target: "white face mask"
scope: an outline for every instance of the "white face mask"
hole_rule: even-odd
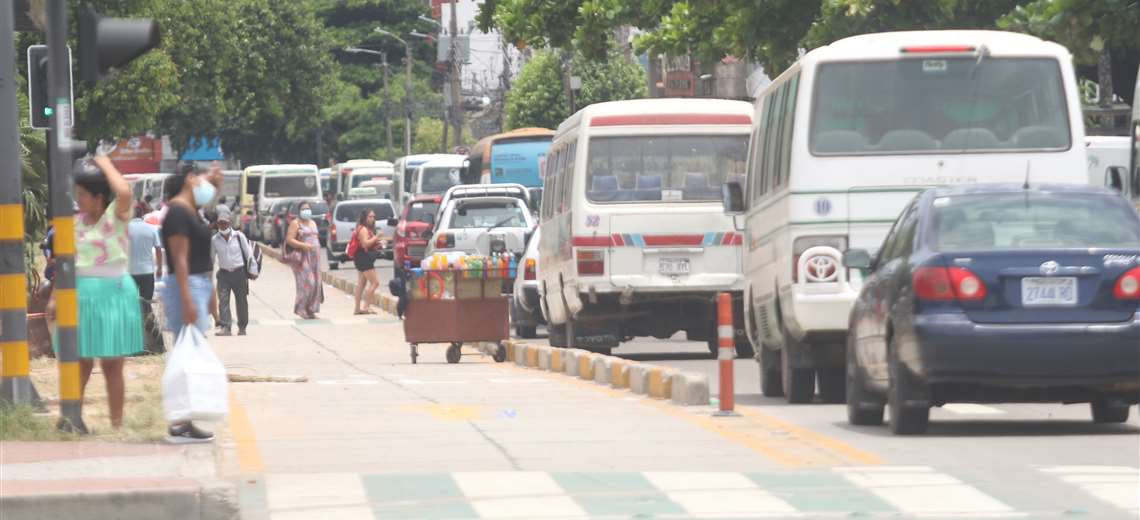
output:
[[[228,237],[231,233],[232,232],[232,228],[228,228],[226,229],[219,230],[221,231],[219,232],[223,235]]]

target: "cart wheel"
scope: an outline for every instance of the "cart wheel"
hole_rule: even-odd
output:
[[[418,355],[417,344],[410,344],[410,355],[412,364],[416,364]]]
[[[495,362],[500,363],[504,362],[506,359],[506,348],[500,341],[492,357]]]
[[[451,364],[455,364],[459,362],[461,357],[461,343],[452,343],[449,347],[446,352],[446,358],[447,362]]]

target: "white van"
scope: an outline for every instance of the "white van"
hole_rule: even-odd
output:
[[[845,391],[845,347],[850,309],[862,285],[860,273],[842,266],[843,252],[850,248],[877,250],[901,209],[920,191],[930,186],[989,182],[1088,183],[1081,108],[1069,52],[1062,46],[1025,35],[992,31],[926,31],[871,34],[851,37],[811,51],[786,70],[756,98],[747,183],[726,186],[727,213],[745,216],[746,326],[761,365],[763,394],[770,396],[786,395],[790,402],[809,402],[814,395],[817,373],[824,400],[842,402]]]
[[[413,187],[412,181],[415,171],[424,163],[430,160],[449,156],[446,154],[418,154],[398,158],[394,163],[394,191],[392,199],[396,205],[396,214],[401,214],[406,203],[412,199]]]
[[[359,187],[362,183],[372,180],[394,180],[394,166],[391,162],[366,159],[356,159],[337,164],[330,173],[336,184],[336,196],[339,201],[348,198],[351,189]]]
[[[259,165],[251,168],[259,171],[261,175],[256,202],[257,214],[257,222],[254,230],[263,229],[266,219],[272,219],[276,216],[272,210],[275,204],[286,201],[305,200],[312,202],[322,202],[322,196],[319,173],[316,165],[292,164],[282,165]]]
[[[1131,186],[1126,182],[1127,176],[1120,176],[1119,171],[1127,172],[1129,164],[1130,140],[1128,136],[1086,136],[1085,141],[1088,165],[1088,177],[1090,185],[1110,187],[1122,193],[1127,198],[1130,194],[1128,190]]]
[[[411,180],[411,189],[410,198],[422,195],[432,195],[437,194],[442,195],[451,187],[461,184],[461,173],[466,156],[462,155],[440,155],[419,165],[413,172]]]
[[[715,349],[715,294],[724,291],[732,292],[739,303],[742,285],[740,248],[742,236],[734,231],[732,220],[723,214],[720,193],[725,180],[744,177],[752,108],[747,102],[705,99],[647,99],[592,104],[561,123],[546,159],[541,217],[539,298],[549,325],[552,346],[573,346],[603,353],[634,337],[668,338],[683,330],[690,340],[707,341]],[[745,354],[749,346],[741,331],[739,346]]]

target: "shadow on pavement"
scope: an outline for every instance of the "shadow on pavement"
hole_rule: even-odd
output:
[[[1090,421],[1070,420],[965,420],[943,421],[932,419],[927,433],[914,437],[985,437],[1030,436],[1121,435],[1135,435],[1140,432],[1140,427],[1133,424],[1095,424]],[[880,437],[898,437],[891,434],[885,422],[883,426],[853,426],[845,422],[834,422],[834,426],[851,432]]]

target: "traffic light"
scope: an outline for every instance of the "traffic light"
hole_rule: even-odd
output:
[[[153,19],[131,19],[103,17],[89,5],[84,5],[80,11],[78,19],[79,37],[79,63],[81,80],[93,83],[99,81],[111,69],[123,66],[159,44],[160,34],[158,25]]]
[[[48,47],[44,45],[30,45],[27,50],[28,90],[30,125],[34,128],[45,129],[50,127],[55,108],[49,95],[48,76]],[[68,90],[69,107],[74,106],[72,88],[70,47],[68,53],[67,79],[66,83]],[[65,114],[64,126],[70,127],[73,119],[72,114]]]

